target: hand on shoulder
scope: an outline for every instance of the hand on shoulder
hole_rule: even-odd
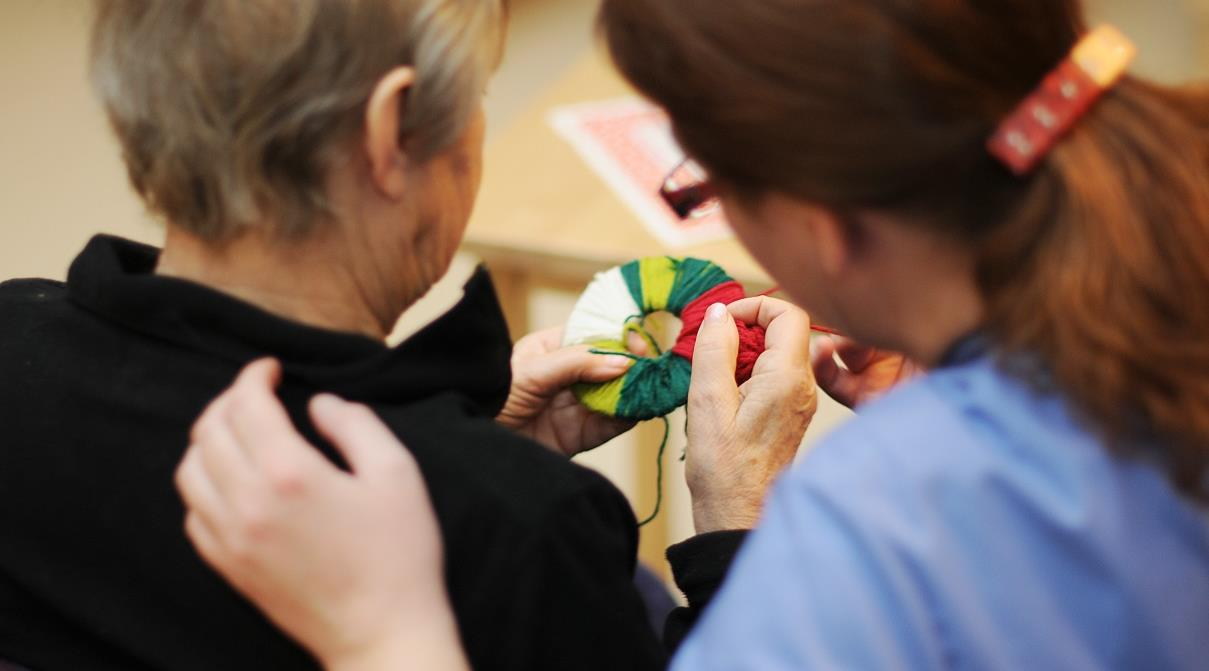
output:
[[[324,395],[314,398],[309,411],[316,427],[345,457],[352,472],[339,470],[297,432],[273,391],[281,375],[278,363],[266,359],[248,366],[230,389],[213,401],[193,427],[191,443],[175,477],[187,510],[185,531],[205,561],[330,669],[344,671],[393,668],[467,669],[444,587],[441,539],[425,484],[413,457],[369,408]]]

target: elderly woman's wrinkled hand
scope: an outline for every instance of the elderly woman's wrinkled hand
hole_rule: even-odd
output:
[[[505,406],[497,418],[500,423],[542,444],[557,453],[570,457],[599,446],[633,427],[633,421],[604,416],[586,409],[578,400],[570,388],[577,383],[598,383],[610,381],[624,374],[633,363],[629,358],[591,353],[589,346],[561,347],[563,328],[553,328],[528,335],[516,343],[512,358],[512,386]],[[640,348],[641,343],[631,342],[631,348]]]
[[[696,340],[688,405],[688,444],[686,456],[686,477],[692,497],[694,521],[698,533],[721,530],[753,528],[758,519],[767,493],[776,476],[791,463],[817,408],[817,394],[809,357],[810,317],[787,302],[765,297],[754,297],[725,306],[711,306]],[[735,319],[764,327],[766,349],[756,362],[751,379],[736,386],[735,369],[739,342]]]
[[[192,429],[192,444],[177,471],[177,486],[187,507],[186,533],[204,559],[280,627],[313,652],[329,670],[388,668],[465,669],[453,617],[444,589],[441,540],[425,484],[413,457],[368,408],[328,396],[315,397],[309,410],[316,427],[345,457],[352,472],[338,470],[297,432],[273,391],[280,377],[280,365],[269,359],[249,365],[230,389],[211,404]]]

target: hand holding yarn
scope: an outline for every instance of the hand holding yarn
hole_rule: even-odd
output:
[[[712,262],[692,258],[650,257],[632,262],[597,275],[579,300],[566,327],[564,346],[589,345],[593,351],[633,360],[630,370],[615,380],[601,384],[582,384],[575,387],[575,394],[585,406],[600,414],[635,420],[645,420],[664,416],[686,403],[697,334],[707,308],[714,303],[731,303],[746,296],[743,287]],[[683,327],[672,349],[653,358],[633,356],[627,349],[627,336],[643,330],[643,318],[657,312],[668,312],[680,318]],[[749,377],[764,348],[764,329],[758,325],[738,324],[739,343],[735,369],[735,381],[741,383]]]
[[[771,475],[790,461],[814,412],[814,385],[808,364],[809,322],[804,313],[781,301],[744,301],[745,289],[714,263],[694,258],[647,257],[599,274],[580,298],[565,329],[564,346],[590,345],[593,352],[633,360],[630,370],[615,380],[601,384],[576,384],[574,392],[584,406],[602,415],[635,420],[665,418],[665,437],[656,458],[659,465],[657,482],[662,482],[662,458],[669,430],[665,416],[688,401],[690,447],[698,456],[686,454],[694,497],[694,515],[699,531],[752,526]],[[663,353],[642,327],[646,315],[666,311],[680,318],[683,327],[674,345]],[[626,339],[636,332],[645,335],[658,357],[638,357],[627,351]],[[736,312],[737,319],[705,323],[711,305],[757,306]],[[775,326],[777,349],[766,351],[766,330]],[[639,526],[658,516],[663,490],[658,486],[655,509]],[[694,435],[702,437],[700,449],[691,446]],[[709,413],[709,420],[696,421],[694,414]],[[690,386],[697,390],[697,401],[691,401]]]
[[[791,463],[817,408],[817,393],[810,363],[810,322],[805,312],[781,300],[756,296],[724,306],[712,305],[697,337],[688,402],[688,436],[686,478],[692,495],[694,523],[698,533],[720,530],[752,528],[758,520],[766,494],[778,474]],[[750,379],[740,384],[735,383],[735,363],[741,340],[735,324],[747,322],[764,328],[766,349],[755,363]]]
[[[563,328],[554,328],[531,334],[521,339],[514,348],[512,359],[512,385],[505,406],[497,418],[498,422],[538,442],[557,453],[570,457],[598,446],[631,428],[634,421],[595,413],[579,403],[571,388],[575,384],[609,382],[626,373],[632,365],[632,360],[627,357],[593,354],[589,345],[562,347]],[[627,340],[628,349],[636,355],[645,355],[647,344],[635,335]]]

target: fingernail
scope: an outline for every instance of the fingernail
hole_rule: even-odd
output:
[[[626,357],[617,356],[615,357],[611,357],[608,364],[610,368],[622,370],[626,370],[633,365],[634,361]]]
[[[727,313],[727,309],[725,305],[721,303],[715,303],[708,308],[705,319],[706,322],[720,322],[724,320]]]

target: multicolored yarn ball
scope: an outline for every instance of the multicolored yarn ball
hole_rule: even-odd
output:
[[[577,385],[574,390],[581,403],[595,412],[626,419],[645,420],[664,416],[686,403],[691,375],[691,364],[698,331],[708,308],[715,303],[729,304],[746,296],[744,288],[717,265],[701,259],[659,256],[640,259],[598,274],[580,298],[566,326],[564,345],[591,345],[594,351],[631,357],[636,362],[622,378],[602,384]],[[682,328],[673,348],[654,357],[638,357],[630,354],[626,344],[629,333],[636,332],[644,336],[651,345],[656,345],[642,327],[645,317],[658,312],[669,312],[681,320]],[[750,378],[756,360],[764,349],[764,331],[761,327],[738,323],[740,342],[736,379],[740,384]]]

